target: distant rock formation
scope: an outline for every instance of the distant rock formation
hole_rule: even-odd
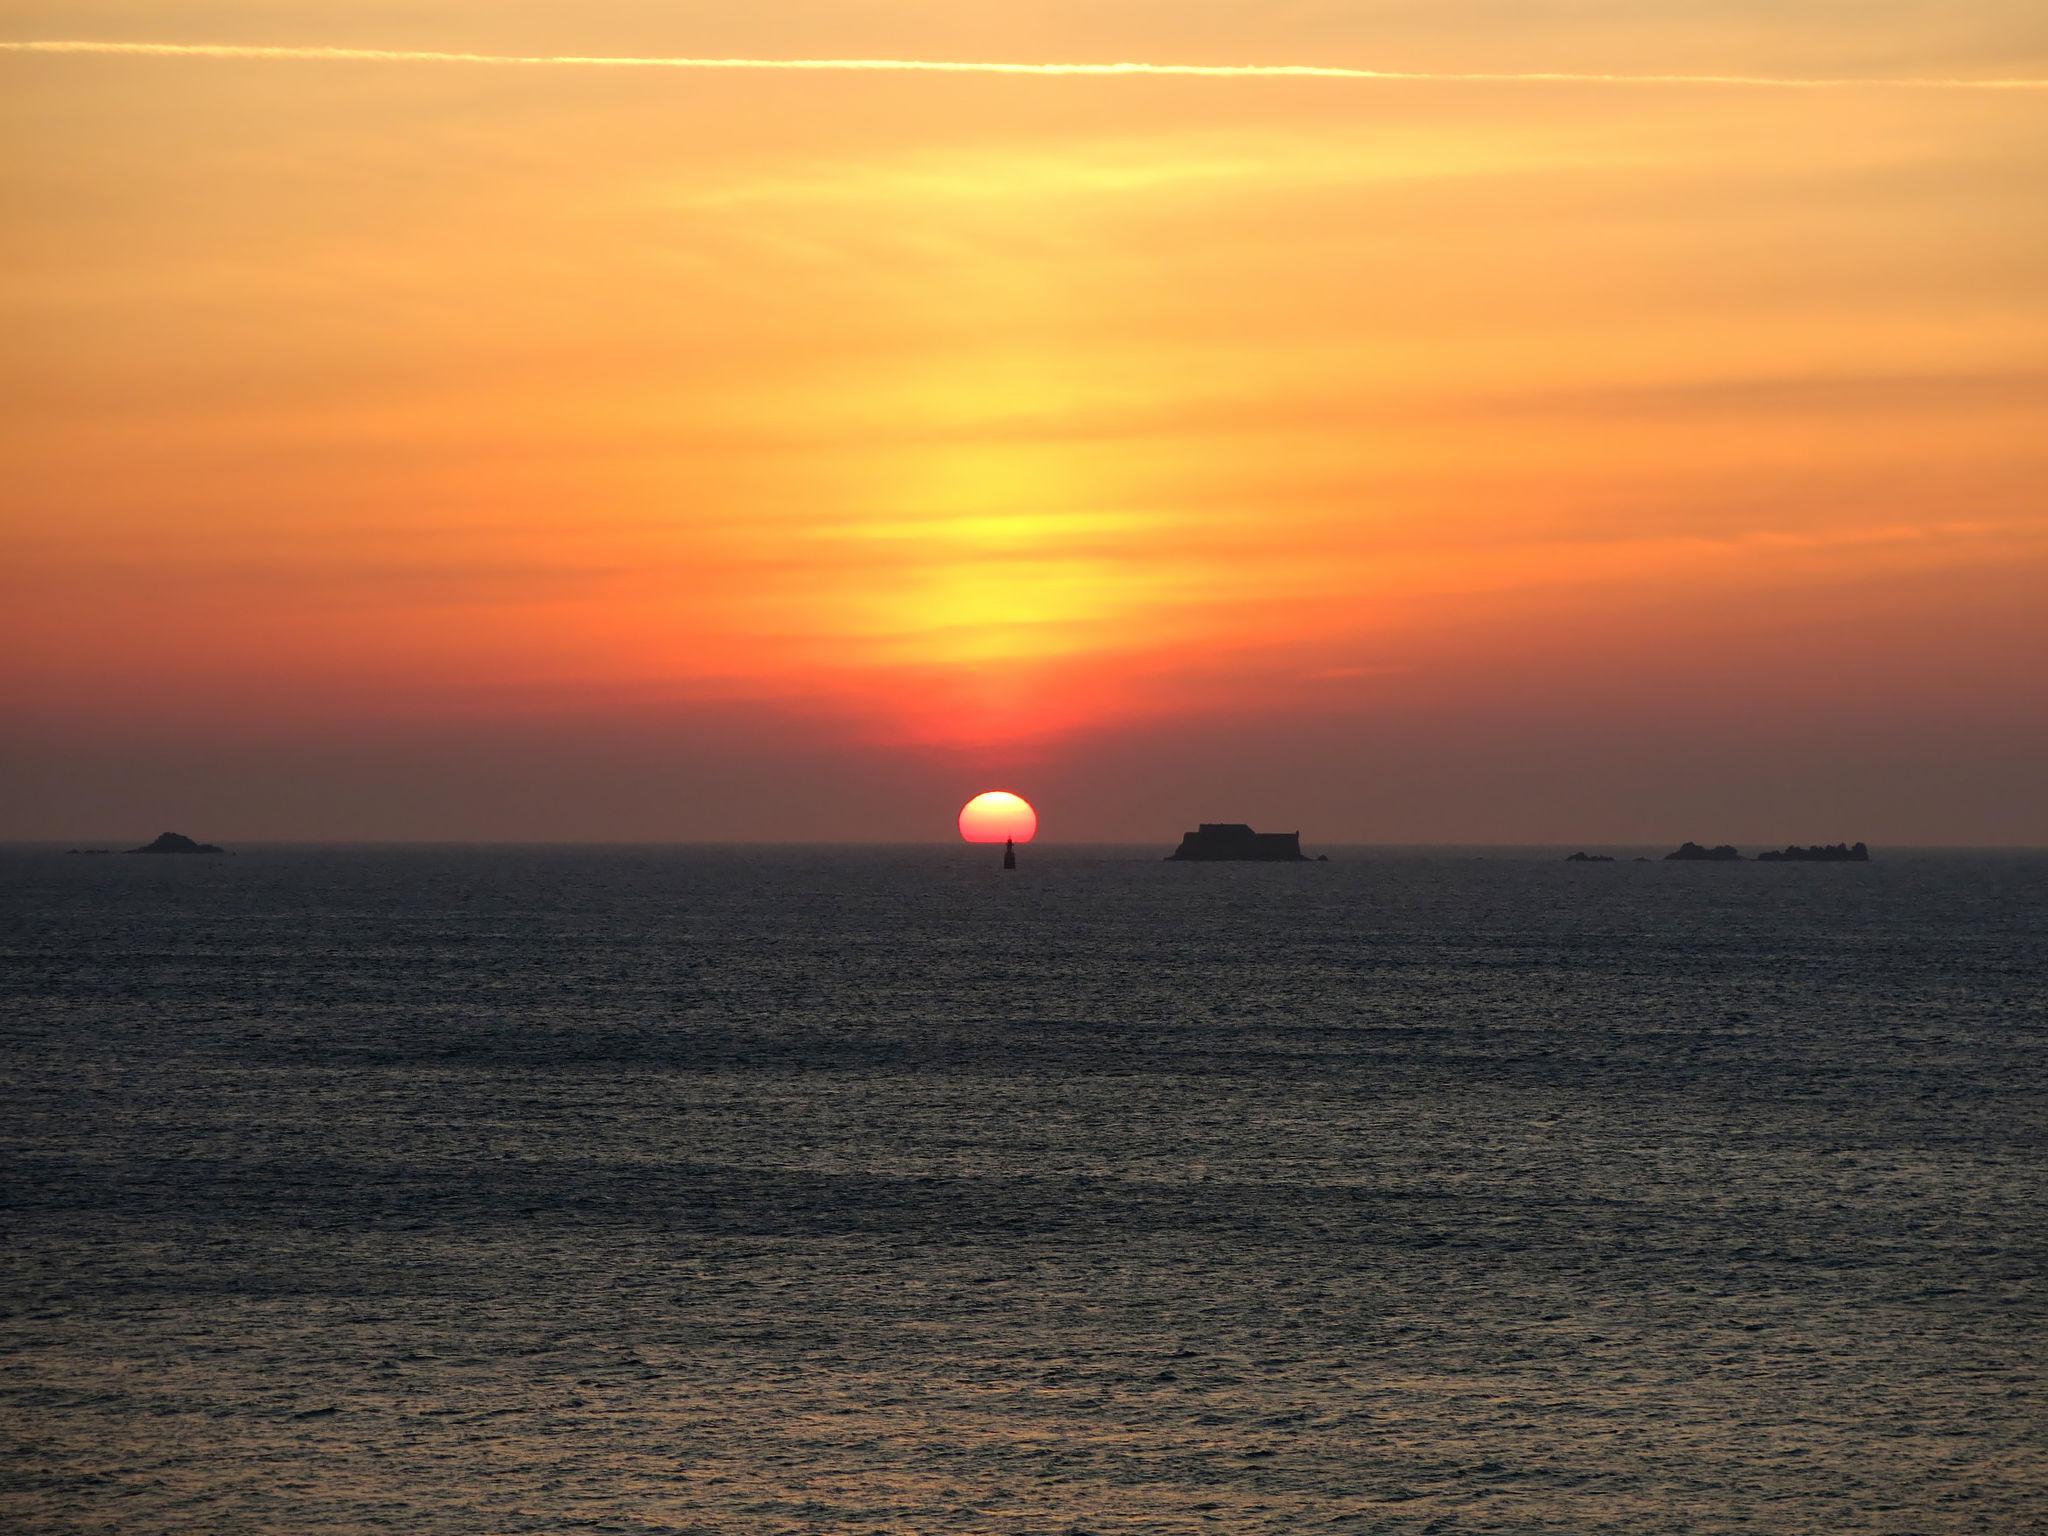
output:
[[[1179,847],[1168,857],[1169,861],[1308,861],[1299,846],[1299,833],[1256,833],[1246,824],[1214,824],[1204,823],[1195,831],[1185,833]]]
[[[1758,861],[1769,862],[1798,861],[1827,862],[1869,862],[1870,856],[1865,843],[1859,842],[1852,846],[1840,843],[1833,845],[1787,846],[1782,852],[1766,851],[1757,855]]]
[[[1846,844],[1799,846],[1788,846],[1782,851],[1765,851],[1756,856],[1758,862],[1869,862],[1870,856],[1866,845],[1860,842],[1853,845]],[[1665,856],[1666,860],[1740,861],[1744,858],[1733,846],[1721,845],[1710,849],[1689,841]]]
[[[167,832],[162,834],[153,842],[142,847],[126,850],[130,854],[211,855],[223,854],[226,850],[216,845],[199,843],[181,834]]]
[[[1566,862],[1614,862],[1613,856],[1601,855],[1594,855],[1581,851],[1567,857]]]

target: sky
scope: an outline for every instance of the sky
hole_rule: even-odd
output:
[[[1353,3],[591,0],[559,8],[372,0],[0,1],[0,39],[276,47],[279,57],[0,51],[0,838],[143,839],[169,827],[209,839],[946,840],[971,793],[1006,787],[1035,802],[1044,840],[1173,842],[1197,820],[1247,820],[1309,842],[2048,844],[2048,46],[2037,0],[1357,0]],[[801,71],[288,56],[326,48],[522,57],[1304,65],[1437,78]]]

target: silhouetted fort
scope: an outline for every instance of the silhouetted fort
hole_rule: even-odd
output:
[[[1179,847],[1167,858],[1182,861],[1307,861],[1299,846],[1299,833],[1256,833],[1246,824],[1218,824],[1204,823],[1195,831],[1185,833]]]

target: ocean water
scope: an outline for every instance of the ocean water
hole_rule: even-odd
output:
[[[820,1533],[2023,1532],[2048,1529],[2043,1270],[2048,1253],[2048,857],[1879,852],[1873,865],[1563,865],[1558,853],[1345,851],[1311,866],[1169,866],[1152,850],[1031,848],[1008,877],[988,850],[252,849],[231,860],[102,859],[0,849],[0,1525],[11,1532],[816,1532]]]

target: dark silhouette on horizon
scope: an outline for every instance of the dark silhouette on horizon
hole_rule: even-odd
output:
[[[225,850],[217,845],[200,843],[184,835],[172,832],[165,832],[148,845],[127,850],[130,854],[159,854],[182,855],[200,854],[213,855],[225,854]]]
[[[1566,857],[1566,862],[1615,862],[1614,857],[1607,855],[1595,855],[1580,851]]]
[[[1870,856],[1866,844],[1859,842],[1852,846],[1847,844],[1798,846],[1789,844],[1783,851],[1764,851],[1755,856],[1758,862],[1870,862]],[[1732,846],[1722,845],[1709,849],[1689,841],[1664,857],[1668,860],[1740,861],[1746,858]]]
[[[1299,845],[1299,833],[1256,833],[1247,824],[1221,824],[1203,823],[1196,831],[1185,833],[1179,846],[1167,861],[1257,861],[1308,862]]]
[[[1006,870],[1015,870],[1017,866],[1014,838],[1006,838],[1002,868]]]

